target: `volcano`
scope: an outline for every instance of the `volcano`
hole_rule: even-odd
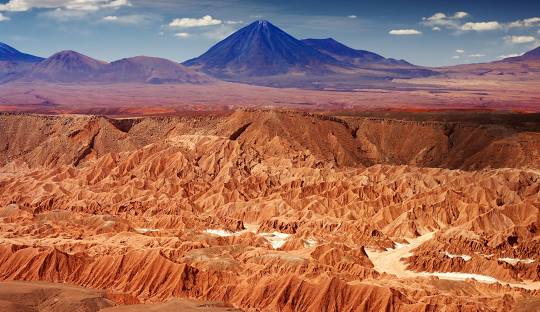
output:
[[[199,57],[187,61],[183,64],[223,80],[275,87],[294,87],[314,89],[333,89],[348,90],[377,83],[385,83],[396,78],[410,78],[430,76],[436,74],[430,70],[413,65],[405,61],[390,59],[369,51],[353,49],[333,39],[311,39],[299,40],[295,38],[266,20],[260,20],[252,23],[236,32],[212,47],[205,53]]]
[[[205,53],[199,57],[186,61],[183,65],[192,66],[214,76],[222,78],[270,76],[295,72],[325,73],[329,71],[327,65],[340,65],[340,62],[328,55],[320,52],[297,39],[265,20],[258,20],[236,32],[212,47]]]

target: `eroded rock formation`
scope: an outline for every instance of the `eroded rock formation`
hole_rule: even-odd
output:
[[[176,297],[223,302],[248,311],[502,311],[527,307],[538,301],[540,201],[539,133],[529,129],[500,125],[325,116],[279,111],[242,111],[226,116],[109,119],[105,117],[0,115],[0,279],[58,282],[111,291],[120,303],[124,297],[143,302],[159,302]],[[398,248],[421,235],[436,232],[405,259],[411,278],[383,273],[365,250],[376,252]],[[435,272],[457,272],[491,276],[501,283],[488,284],[472,281],[454,281],[421,275]]]

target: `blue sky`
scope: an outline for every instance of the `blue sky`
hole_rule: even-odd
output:
[[[108,61],[136,55],[151,55],[181,61],[197,56],[227,35],[257,19],[266,19],[298,38],[323,38],[332,37],[354,48],[373,51],[387,57],[402,58],[419,65],[434,66],[490,61],[505,56],[522,53],[540,45],[540,1],[395,1],[364,1],[250,0],[235,0],[223,1],[201,0],[0,0],[0,40],[22,51],[45,57],[61,50],[75,50],[93,57]]]

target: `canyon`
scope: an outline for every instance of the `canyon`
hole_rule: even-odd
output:
[[[536,311],[540,303],[540,154],[540,126],[538,114],[499,112],[440,112],[344,111],[310,112],[291,110],[245,108],[150,117],[9,113],[0,115],[0,303],[24,311],[162,311],[182,309],[200,311]]]

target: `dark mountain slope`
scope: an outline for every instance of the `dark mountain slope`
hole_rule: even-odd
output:
[[[21,62],[39,62],[43,60],[43,58],[28,54],[23,53],[8,45],[0,42],[0,61]]]
[[[310,72],[319,73],[328,72],[327,65],[339,65],[339,62],[330,56],[322,53],[298,40],[267,21],[262,20],[251,23],[215,45],[200,57],[184,62],[188,66],[192,66],[217,77],[232,78],[241,76],[248,77],[270,76],[292,72]]]
[[[349,63],[353,65],[360,66],[374,64],[405,65],[412,65],[404,60],[398,60],[387,58],[372,52],[364,50],[357,50],[349,47],[339,42],[332,38],[328,38],[324,39],[305,39],[301,41],[315,49],[332,57],[343,62]]]
[[[21,52],[14,48],[4,43],[0,43],[0,83],[1,83],[15,79],[21,76],[30,70],[34,64],[43,60],[42,58]]]

